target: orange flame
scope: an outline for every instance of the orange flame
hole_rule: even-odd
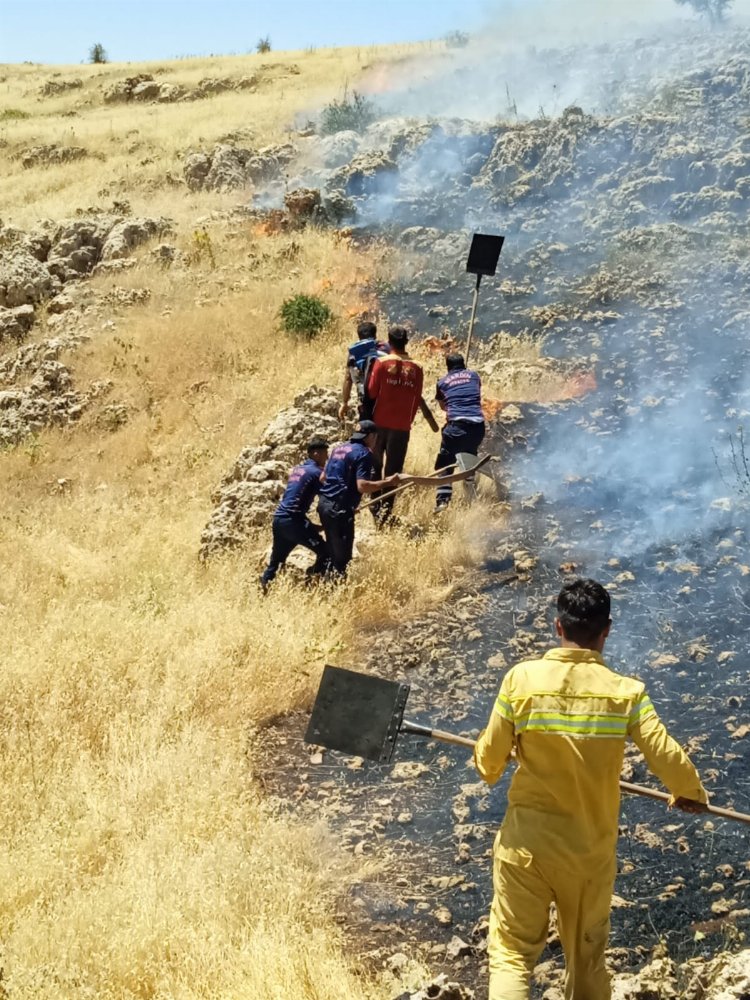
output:
[[[484,414],[485,420],[489,422],[495,418],[505,406],[505,402],[496,399],[486,398],[482,402],[482,409]]]
[[[436,355],[441,354],[446,355],[460,350],[458,342],[448,334],[442,337],[428,336],[419,342],[419,349],[426,354]]]
[[[561,384],[558,389],[545,393],[544,399],[539,399],[538,402],[556,402],[579,398],[597,389],[596,377],[594,371],[582,371],[572,375]]]

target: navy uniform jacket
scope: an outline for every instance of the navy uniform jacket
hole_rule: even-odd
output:
[[[466,368],[449,372],[438,381],[437,385],[436,400],[445,403],[448,421],[454,421],[458,420],[479,423],[484,423],[484,416],[481,406],[481,380],[479,374]]]
[[[320,477],[321,469],[311,457],[294,467],[289,476],[288,483],[283,496],[275,512],[275,516],[295,517],[304,518],[321,487]]]
[[[361,495],[357,486],[357,479],[372,479],[373,465],[372,453],[363,443],[350,441],[333,449],[325,468],[325,479],[320,488],[320,495],[341,508],[350,512],[355,511],[359,505]]]

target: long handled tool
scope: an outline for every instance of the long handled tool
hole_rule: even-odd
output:
[[[411,686],[328,665],[325,667],[305,738],[306,742],[386,764],[391,762],[399,733],[409,733],[468,748],[475,747],[475,740],[445,731],[422,725],[403,718]],[[669,802],[670,796],[666,793],[620,780],[621,791]],[[750,815],[708,804],[704,812],[750,824]]]
[[[412,486],[421,486],[440,485],[435,481],[439,478],[442,484],[461,482],[468,479],[490,462],[492,456],[488,455],[480,459],[475,456],[469,456],[474,461],[470,468],[464,468],[452,475],[445,475],[453,466],[446,466],[424,477],[408,476],[408,481],[403,483],[391,490],[361,504],[357,510],[361,511],[366,509],[388,497],[393,496]]]

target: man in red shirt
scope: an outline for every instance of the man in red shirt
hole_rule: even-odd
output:
[[[422,411],[433,431],[437,432],[439,428],[429,408],[422,398],[423,374],[421,366],[411,359],[406,352],[409,335],[404,327],[392,327],[388,332],[389,354],[377,357],[371,362],[367,381],[366,392],[373,405],[372,418],[378,429],[377,440],[373,448],[374,474],[376,478],[387,478],[403,471],[412,423],[418,409]],[[371,506],[376,522],[385,523],[392,514],[393,496]]]

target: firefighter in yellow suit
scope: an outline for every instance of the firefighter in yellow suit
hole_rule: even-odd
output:
[[[565,1000],[611,1000],[610,980],[604,960],[616,863],[620,776],[626,738],[632,739],[644,755],[649,767],[671,792],[671,804],[688,812],[703,812],[708,798],[692,763],[662,725],[641,682],[609,670],[601,655],[611,626],[609,593],[594,580],[576,580],[564,586],[558,598],[556,628],[562,644],[539,659],[518,664],[506,673],[489,722],[475,746],[475,765],[482,778],[492,785],[500,778],[514,750],[518,766],[510,785],[507,810],[494,845],[494,890],[489,931],[490,1000],[528,1000],[530,976],[547,938],[550,904],[556,903],[558,929],[566,961]]]

